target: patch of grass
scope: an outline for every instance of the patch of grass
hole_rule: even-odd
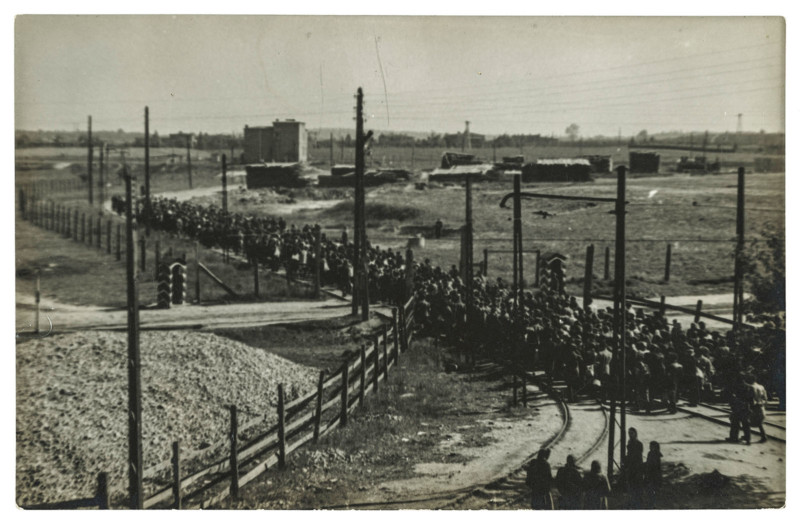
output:
[[[121,259],[116,261],[116,227],[123,222],[118,216],[104,212],[101,219],[101,249],[96,248],[96,237],[92,243],[78,241],[34,225],[17,215],[15,231],[16,265],[16,289],[33,295],[36,268],[42,268],[41,286],[42,296],[62,303],[119,308],[126,306],[126,260],[123,224],[122,230],[123,240]],[[309,286],[288,281],[282,276],[274,274],[262,268],[259,275],[259,298],[254,295],[254,275],[252,267],[235,259],[225,262],[222,253],[199,245],[198,259],[239,295],[235,299],[203,273],[200,277],[200,299],[205,303],[243,301],[283,301],[312,300],[313,290]],[[195,285],[194,242],[152,231],[146,242],[145,272],[141,272],[139,254],[137,249],[138,286],[140,302],[144,305],[155,303],[157,290],[155,246],[158,241],[163,260],[175,257],[187,256],[187,278],[186,299],[189,303],[196,301]],[[85,214],[95,224],[99,211],[79,202],[65,202],[66,206]],[[107,250],[107,230],[109,219],[112,223],[111,254]],[[140,229],[139,240],[145,237],[144,229]]]
[[[214,330],[215,334],[233,339],[254,347],[262,348],[297,363],[308,366],[333,371],[342,365],[344,353],[352,351],[355,347],[354,341],[345,334],[344,329],[357,321],[355,317],[347,317],[293,324],[246,328],[222,329]]]
[[[376,227],[385,222],[391,221],[404,222],[420,217],[421,211],[416,207],[400,204],[377,202],[369,202],[365,204],[365,219],[369,227]],[[322,217],[339,219],[352,217],[354,204],[351,200],[341,202],[322,213]]]

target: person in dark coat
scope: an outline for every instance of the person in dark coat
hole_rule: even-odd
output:
[[[643,460],[643,445],[638,439],[638,433],[636,429],[632,427],[629,430],[629,438],[627,444],[627,450],[624,467],[626,476],[628,490],[631,498],[631,506],[638,509],[641,505],[642,482]]]
[[[526,477],[526,484],[531,490],[531,508],[539,510],[552,510],[554,509],[551,491],[553,484],[553,479],[550,465],[548,461],[550,454],[550,449],[540,449],[537,455],[537,458],[528,465]]]
[[[646,501],[647,505],[651,508],[655,508],[656,496],[661,486],[662,480],[661,461],[662,455],[660,451],[660,444],[656,441],[651,441],[649,445],[649,450],[643,471],[643,478]]]
[[[606,477],[602,472],[601,466],[600,462],[596,460],[592,462],[590,472],[584,476],[584,504],[583,509],[588,510],[608,510],[608,497],[610,494],[610,486]]]
[[[583,487],[583,481],[581,473],[575,463],[575,459],[573,455],[568,455],[566,461],[566,465],[558,469],[555,482],[560,495],[559,504],[559,508],[569,510],[577,510],[581,509],[581,499]]]

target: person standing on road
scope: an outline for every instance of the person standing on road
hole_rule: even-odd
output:
[[[584,510],[608,510],[608,498],[610,494],[610,485],[605,475],[603,474],[600,462],[596,460],[592,462],[590,472],[584,476]]]
[[[559,508],[569,510],[577,510],[581,509],[581,497],[583,486],[583,481],[582,476],[575,463],[575,459],[573,455],[568,455],[566,461],[566,465],[558,469],[555,481],[560,495],[559,502]]]
[[[528,465],[526,476],[526,484],[531,490],[531,508],[537,510],[552,510],[554,509],[551,491],[553,483],[552,471],[548,461],[550,454],[550,449],[540,449],[537,455],[537,458]]]
[[[636,429],[632,427],[629,430],[629,438],[627,444],[627,451],[625,461],[624,470],[628,489],[630,496],[631,506],[635,509],[641,508],[643,465],[643,445],[638,439],[638,433]]]
[[[662,455],[660,451],[660,444],[656,441],[651,441],[649,445],[649,450],[644,467],[643,479],[647,506],[650,508],[655,508],[655,504],[656,496],[661,486],[662,480],[661,461]]]
[[[750,411],[750,426],[757,426],[761,436],[760,443],[767,442],[767,436],[765,432],[763,423],[765,419],[765,408],[768,397],[766,389],[762,385],[755,381],[755,376],[749,373],[746,378],[746,383],[751,386],[753,393],[753,399]]]
[[[748,385],[741,378],[732,387],[730,395],[730,401],[731,413],[730,420],[731,424],[729,437],[725,440],[736,444],[739,440],[739,433],[740,427],[743,432],[743,440],[750,446],[751,438],[749,416],[750,410],[754,398],[752,386]]]

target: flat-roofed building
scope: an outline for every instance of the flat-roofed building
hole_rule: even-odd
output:
[[[304,123],[291,119],[282,121],[278,120],[274,121],[272,126],[245,126],[244,133],[244,163],[267,162],[306,162],[308,157],[308,138]]]

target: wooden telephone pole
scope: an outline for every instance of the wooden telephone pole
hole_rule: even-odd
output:
[[[354,289],[353,302],[354,315],[357,313],[359,302],[362,310],[362,320],[366,321],[369,317],[369,304],[366,262],[367,243],[365,213],[365,194],[364,183],[365,161],[364,151],[366,142],[363,125],[363,90],[359,87],[357,92],[355,158],[355,243],[354,266],[354,277],[357,285]]]
[[[225,154],[222,154],[222,205],[223,213],[227,213],[228,209],[228,204],[227,181],[227,159]]]
[[[136,222],[134,214],[134,202],[132,188],[132,178],[126,167],[123,167],[126,192],[126,249],[128,332],[128,430],[129,452],[128,468],[129,480],[129,501],[131,509],[143,509],[142,437],[141,374],[141,366],[139,342],[139,312],[136,267]]]
[[[88,134],[87,145],[88,149],[87,158],[88,156],[87,165],[88,198],[89,205],[93,205],[93,155],[92,132],[92,118],[90,114],[88,117]]]
[[[620,396],[620,462],[623,478],[625,469],[626,431],[626,419],[627,371],[625,350],[626,346],[626,310],[625,299],[626,295],[625,276],[625,217],[626,167],[620,165],[617,169],[616,231],[614,297],[614,339],[617,344],[615,362],[617,373],[617,393],[611,397],[608,458],[608,470],[609,480],[613,473],[614,455],[614,436],[615,428],[616,396]]]
[[[144,114],[144,123],[145,127],[144,138],[145,154],[144,175],[145,179],[144,183],[145,193],[145,199],[144,203],[146,223],[145,224],[146,235],[150,236],[151,206],[150,183],[150,159],[149,136],[149,108],[145,105]]]

